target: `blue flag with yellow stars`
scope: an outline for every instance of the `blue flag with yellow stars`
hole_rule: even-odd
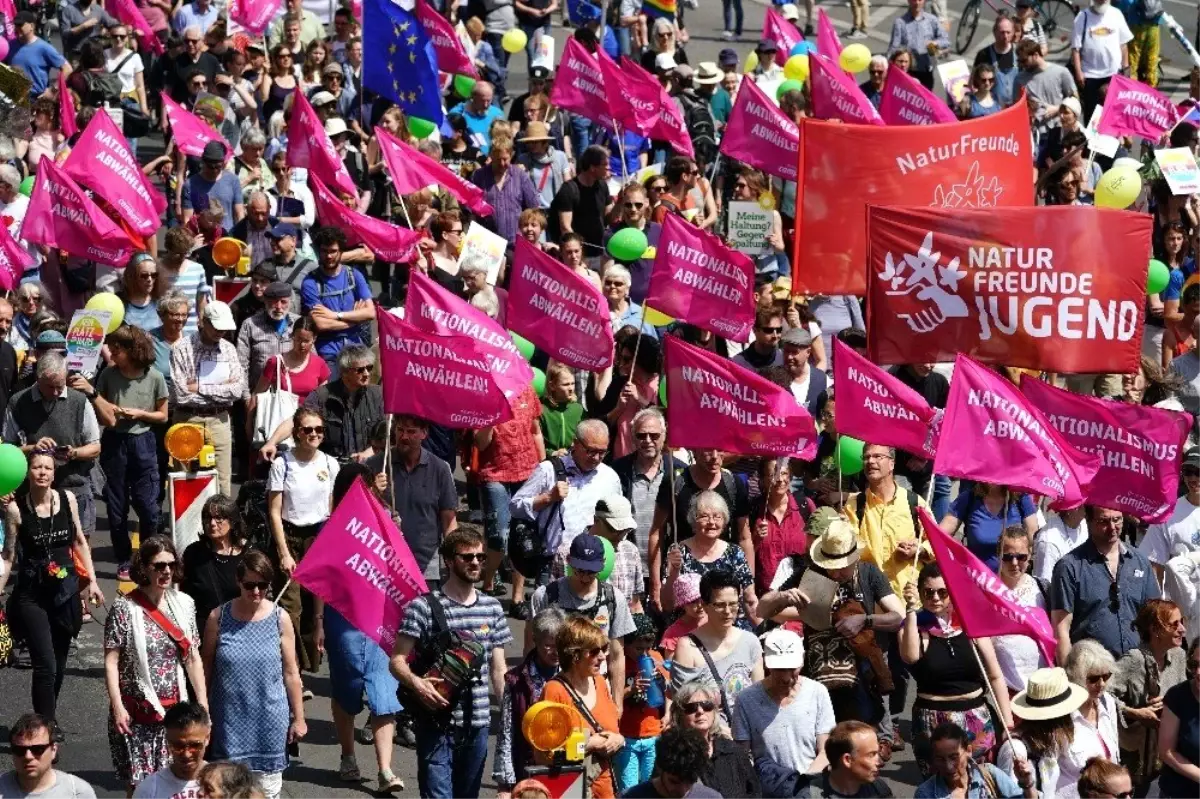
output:
[[[363,31],[364,58],[362,83],[364,87],[396,103],[408,115],[440,125],[444,117],[440,95],[437,61],[434,48],[417,17],[411,10],[411,0],[407,0],[408,10],[392,0],[363,0]]]

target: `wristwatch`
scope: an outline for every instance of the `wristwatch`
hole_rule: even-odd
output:
[[[98,395],[97,391],[94,388],[92,391],[84,393],[84,396],[90,401],[94,401]]]
[[[339,312],[336,312],[336,318],[339,322],[343,320],[343,315],[341,311],[337,311]]]
[[[864,629],[870,630],[874,629],[874,620],[872,615],[866,615],[864,625]]]

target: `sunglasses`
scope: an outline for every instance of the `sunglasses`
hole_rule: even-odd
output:
[[[353,367],[348,370],[357,374],[361,375],[366,374],[370,374],[373,368],[372,366],[360,366],[358,367]]]
[[[592,647],[587,650],[591,657],[595,657],[602,654],[607,655],[610,647],[606,644],[606,645],[599,647]]]
[[[656,441],[661,438],[661,434],[655,433],[635,433],[635,439],[642,441]]]
[[[935,599],[946,600],[949,596],[949,591],[945,588],[941,588],[939,589],[921,589],[921,595],[927,599]]]
[[[666,184],[657,184],[649,187],[648,186],[648,190],[654,192],[661,192],[666,190]]]
[[[725,603],[711,603],[711,607],[716,611],[721,612],[737,612],[740,606],[738,602],[729,602]]]
[[[325,427],[320,425],[313,426],[300,426],[300,432],[304,435],[313,435],[311,434],[323,435],[325,431]]]
[[[129,37],[125,34],[113,34],[111,38],[116,41],[126,40]]]
[[[473,562],[483,563],[487,557],[486,553],[455,553],[455,557],[468,563]]]
[[[188,38],[184,40],[188,44],[200,44],[202,41],[202,39],[196,38]]]
[[[716,706],[714,702],[710,701],[695,701],[683,703],[681,705],[686,714],[691,715],[701,710],[705,712],[712,712]]]
[[[219,93],[224,93],[229,91],[232,89],[232,85],[227,83],[221,83],[215,85],[215,91]]]
[[[150,565],[154,571],[162,573],[170,571],[176,567],[176,561],[171,561],[169,562],[155,562]]]
[[[1109,681],[1112,677],[1112,672],[1107,673],[1088,675],[1087,680],[1089,684],[1094,684],[1105,681]]]
[[[244,591],[259,591],[264,593],[270,588],[270,583],[266,581],[249,581],[240,583]]]
[[[624,208],[632,210],[640,210],[646,207],[648,203],[628,202],[624,202]]]
[[[1001,561],[1012,563],[1025,563],[1029,558],[1029,554],[1006,553],[1001,556]]]
[[[608,450],[607,448],[594,448],[583,446],[581,443],[580,448],[587,454],[596,458],[602,458],[607,454]]]
[[[152,272],[142,272],[138,274],[138,277],[143,279],[147,278],[154,279],[157,275],[157,270]]]
[[[758,328],[763,332],[769,334],[780,334],[784,331],[782,326],[772,326],[770,327],[764,327]]]
[[[43,743],[41,744],[26,745],[12,744],[11,746],[12,754],[17,758],[23,758],[27,753],[31,753],[38,759],[54,744],[50,743]]]
[[[1184,468],[1182,471],[1182,475],[1185,477],[1200,477],[1200,469],[1192,468]]]
[[[28,294],[21,297],[21,302],[40,302],[41,298],[40,294]]]
[[[203,750],[206,745],[204,742],[191,741],[173,742],[168,739],[167,744],[168,749],[175,752],[198,752]]]
[[[207,81],[194,81],[190,84],[193,89],[201,89],[207,87]]]

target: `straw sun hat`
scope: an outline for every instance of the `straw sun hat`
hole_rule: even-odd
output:
[[[1022,719],[1035,720],[1046,720],[1065,716],[1078,709],[1088,699],[1088,693],[1085,688],[1070,682],[1064,669],[1059,667],[1038,669],[1029,676],[1026,690],[1017,694],[1010,703],[1012,714]]]

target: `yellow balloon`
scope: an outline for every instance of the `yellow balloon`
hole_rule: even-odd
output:
[[[105,292],[94,295],[87,303],[85,307],[89,310],[102,312],[106,311],[110,313],[110,318],[105,333],[112,333],[122,324],[124,316],[124,307],[121,299],[112,293]]]
[[[671,324],[675,319],[661,312],[649,307],[644,307],[644,320],[653,326],[658,327],[662,327]]]
[[[844,48],[839,57],[839,64],[845,71],[853,73],[863,72],[868,68],[871,58],[871,54],[868,48],[860,43],[853,43]]]
[[[775,198],[773,193],[769,191],[765,191],[758,196],[758,205],[764,210],[774,210],[776,206]]]
[[[808,56],[804,54],[797,54],[789,58],[784,66],[784,73],[785,79],[790,80],[804,81],[808,78],[810,69],[809,65]]]
[[[653,261],[655,259],[657,252],[656,247],[652,246],[648,246],[641,256],[641,259]]]
[[[1139,173],[1134,168],[1127,166],[1114,166],[1102,175],[1096,187],[1094,204],[1098,207],[1121,209],[1127,208],[1135,202],[1141,192],[1142,182]]]
[[[525,49],[528,40],[525,32],[518,28],[513,28],[508,31],[502,36],[501,45],[503,50],[511,55],[520,52]]]
[[[759,58],[757,52],[752,51],[748,56],[745,62],[743,73],[748,74],[754,71],[757,67],[759,63]]]

